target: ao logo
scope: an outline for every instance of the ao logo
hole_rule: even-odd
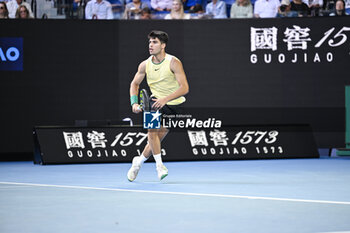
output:
[[[0,71],[23,71],[23,56],[24,52],[23,47],[23,38],[19,37],[0,37]]]
[[[0,57],[1,61],[10,61],[14,62],[14,61],[18,60],[18,59],[20,56],[20,51],[15,47],[9,47],[5,52],[0,46]]]

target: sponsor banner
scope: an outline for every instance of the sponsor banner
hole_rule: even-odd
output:
[[[314,158],[319,156],[310,126],[304,125],[260,125],[256,126],[225,126],[218,128],[183,129],[170,132],[162,143],[161,153],[165,162],[166,161],[224,160],[247,159],[271,159],[294,158]],[[120,162],[131,162],[133,157],[141,154],[144,147],[147,143],[147,131],[141,127],[111,126],[107,127],[82,128],[76,127],[36,127],[34,131],[35,151],[35,163],[46,164],[79,163]]]
[[[0,70],[6,71],[22,71],[23,69],[23,38],[15,38],[9,37],[1,38],[0,36]]]
[[[34,131],[35,155],[35,159],[37,163],[47,164],[66,163],[117,162],[125,162],[130,161],[135,156],[141,154],[143,148],[147,142],[147,131],[146,131],[139,127],[125,127],[104,127],[100,128],[78,127],[56,127],[37,127]]]
[[[272,125],[262,126],[257,125],[255,126],[236,126],[224,127],[219,129],[195,130],[187,130],[189,145],[186,149],[190,148],[189,154],[199,160],[214,159],[267,159],[290,158],[308,158],[319,157],[311,128],[306,125]]]
[[[347,56],[348,51],[344,49],[342,54],[336,53],[337,48],[346,48],[349,43],[348,37],[350,30],[349,25],[344,25],[340,27],[324,27],[321,29],[318,25],[306,26],[301,26],[296,24],[284,27],[278,27],[271,25],[271,27],[250,27],[250,63],[255,64],[259,63],[266,64],[291,64],[314,63],[333,63],[342,56]],[[319,32],[323,30],[321,34]]]

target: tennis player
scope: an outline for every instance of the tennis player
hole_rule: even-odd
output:
[[[151,56],[146,60],[141,62],[130,86],[130,95],[132,110],[135,114],[141,112],[140,106],[138,104],[138,96],[139,86],[146,76],[147,83],[152,93],[152,109],[158,110],[163,114],[171,115],[179,113],[182,106],[186,99],[185,99],[184,95],[188,93],[189,89],[187,80],[181,61],[176,57],[166,53],[165,49],[168,42],[168,37],[167,33],[160,31],[153,31],[148,34],[149,44],[149,52]],[[134,181],[142,165],[152,154],[156,162],[156,169],[158,174],[158,178],[161,180],[168,175],[168,171],[162,162],[161,153],[161,142],[168,133],[168,129],[162,127],[159,129],[148,129],[148,143],[145,147],[141,155],[133,158],[132,165],[128,172],[127,176],[129,181]]]

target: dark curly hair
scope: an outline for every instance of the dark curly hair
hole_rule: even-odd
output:
[[[168,43],[169,37],[167,33],[162,31],[154,30],[152,31],[148,34],[148,39],[149,39],[153,38],[151,39],[157,38],[159,39],[161,43],[165,43],[166,44]]]

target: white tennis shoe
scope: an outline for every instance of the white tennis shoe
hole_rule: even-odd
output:
[[[157,168],[158,177],[160,180],[164,179],[168,174],[168,170],[163,164],[159,166],[157,166],[156,170]]]
[[[139,159],[140,161],[140,156],[135,156],[132,161],[132,165],[127,174],[127,177],[130,182],[134,181],[136,178],[141,167],[140,163]]]

